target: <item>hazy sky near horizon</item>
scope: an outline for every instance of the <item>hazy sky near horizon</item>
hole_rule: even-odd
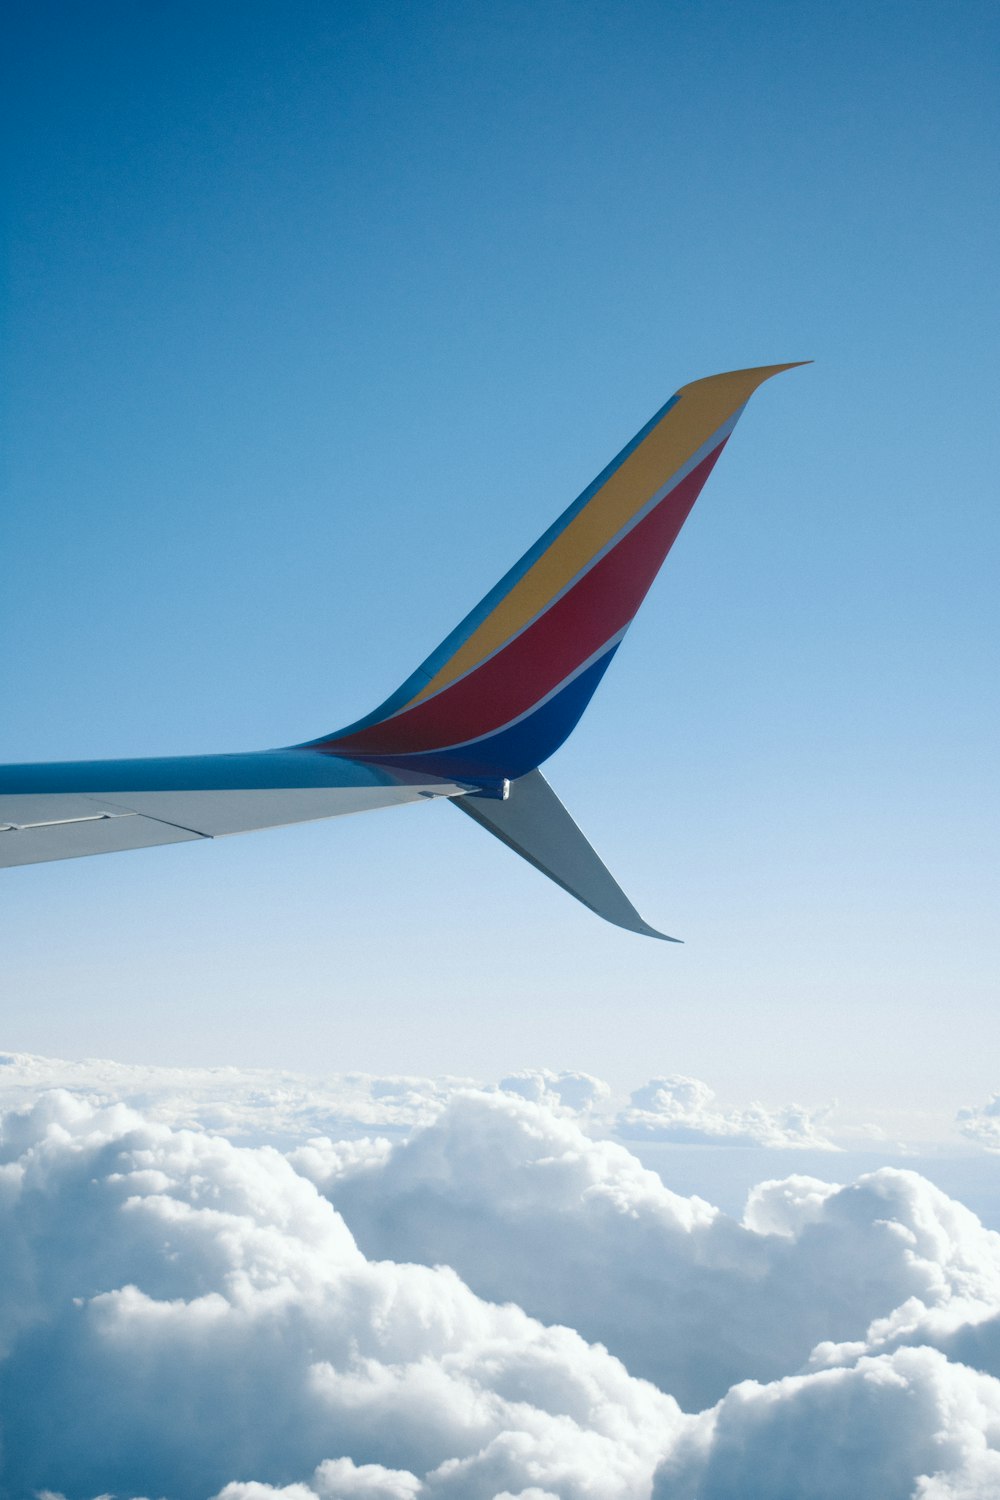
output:
[[[691,1073],[732,1097],[800,1098],[934,1118],[1000,1089],[997,975],[997,10],[994,4],[292,4],[16,6],[9,37],[4,398],[3,762],[248,749],[293,742],[349,722],[392,690],[680,383],[724,368],[812,358],[756,395],[586,717],[546,773],[647,919],[686,940],[683,949],[642,941],[602,924],[448,808],[432,807],[3,873],[3,1046],[70,1057],[493,1075],[527,1065],[587,1069],[626,1087],[659,1073]]]

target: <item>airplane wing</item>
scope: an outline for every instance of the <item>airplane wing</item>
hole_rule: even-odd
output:
[[[370,810],[428,798],[460,796],[468,788],[445,779],[301,751],[280,751],[229,755],[0,767],[0,868],[207,838]]]
[[[207,838],[429,798],[456,798],[465,812],[598,914],[631,931],[662,937],[641,918],[537,771],[575,728],[753,392],[790,363],[725,372],[683,386],[399,688],[367,717],[318,739],[279,750],[238,755],[0,767],[0,865],[26,864],[96,853]]]

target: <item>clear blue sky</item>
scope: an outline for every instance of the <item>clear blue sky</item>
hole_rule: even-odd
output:
[[[584,722],[549,767],[551,780],[649,920],[688,940],[675,950],[603,926],[449,809],[426,807],[222,841],[7,872],[3,881],[3,1046],[74,1056],[491,1074],[527,1063],[584,1068],[633,1086],[655,1071],[696,1072],[723,1092],[944,1111],[1000,1087],[996,984],[998,15],[994,3],[251,4],[20,4],[10,24],[3,425],[3,761],[264,748],[348,723],[394,687],[680,383],[724,368],[814,358],[756,396]]]

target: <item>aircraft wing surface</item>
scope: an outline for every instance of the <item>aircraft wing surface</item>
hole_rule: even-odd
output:
[[[472,795],[457,800],[454,804],[583,904],[610,923],[633,932],[671,942],[680,941],[654,929],[645,922],[537,768],[509,785],[507,798],[500,800]]]
[[[152,845],[177,843],[378,808],[425,798],[454,798],[465,813],[606,921],[641,935],[667,938],[643,920],[538,770],[572,734],[755,390],[793,364],[778,364],[719,373],[681,387],[387,700],[358,721],[304,743],[255,753],[142,760],[0,766],[0,866],[22,865]]]
[[[433,775],[397,771],[306,750],[155,759],[10,766],[0,769],[0,868],[219,836],[370,810],[431,797],[463,795],[468,787]]]

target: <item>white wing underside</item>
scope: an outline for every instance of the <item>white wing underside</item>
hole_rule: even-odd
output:
[[[426,786],[315,787],[162,791],[99,794],[60,793],[0,795],[0,868],[208,838],[371,810],[426,798],[461,794],[466,789],[437,780]]]

